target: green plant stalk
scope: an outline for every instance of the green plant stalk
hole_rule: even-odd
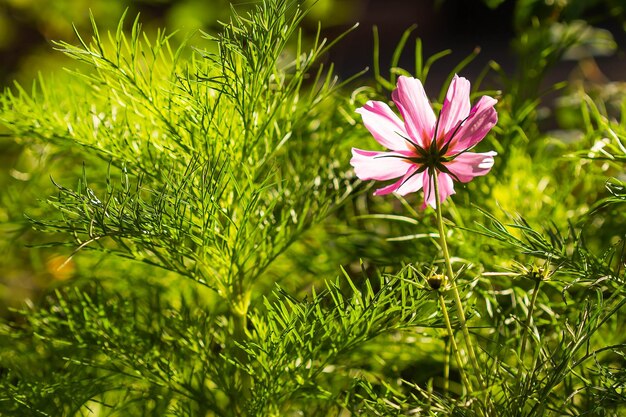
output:
[[[434,169],[430,178],[433,178],[436,207],[437,222],[442,249],[445,262],[446,270],[449,280],[455,303],[458,313],[460,326],[463,334],[469,357],[477,378],[482,389],[485,388],[484,383],[472,344],[471,338],[467,327],[463,305],[457,287],[448,249],[443,221],[441,204],[439,200],[439,189],[437,173]]]
[[[449,337],[450,344],[455,357],[456,362],[457,362],[462,382],[468,395],[472,394],[472,389],[471,384],[464,370],[464,364],[460,354],[460,351],[456,343],[453,330],[452,328],[444,298],[441,292],[437,289],[438,296]],[[448,387],[448,375],[446,375],[444,389],[447,393]],[[449,361],[446,359],[447,370],[449,374]]]
[[[230,296],[231,304],[230,308],[233,319],[233,335],[234,341],[243,342],[246,338],[247,316],[251,298],[250,290],[246,288],[243,276],[238,275],[233,283]]]
[[[248,361],[248,356],[242,347],[236,346],[237,343],[244,343],[248,337],[246,333],[247,325],[247,317],[250,301],[250,291],[245,288],[242,277],[238,277],[239,279],[234,282],[232,296],[231,313],[233,321],[233,340],[232,340],[235,357],[241,364],[245,365]],[[240,369],[235,376],[237,383],[239,387],[237,396],[239,399],[235,405],[234,412],[238,415],[245,415],[245,411],[242,405],[246,402],[241,400],[248,398],[252,385],[251,376],[246,373],[245,369]]]
[[[444,394],[447,394],[449,390],[450,360],[451,338],[449,334],[448,337],[443,339],[445,344],[444,347],[444,387],[443,385]],[[461,364],[459,364],[459,368],[461,368]]]
[[[530,303],[526,320],[524,325],[520,347],[519,356],[523,363],[523,357],[524,357],[527,339],[531,323],[532,323],[532,317],[537,298],[541,283],[541,279],[536,279],[533,293],[532,298]]]

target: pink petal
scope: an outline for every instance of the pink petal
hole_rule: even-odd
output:
[[[401,185],[395,190],[395,194],[396,193],[403,196],[416,191],[420,190],[423,186],[423,177],[422,173],[415,173],[414,169],[413,171],[409,176],[405,176]]]
[[[396,182],[387,186],[378,189],[374,191],[373,195],[377,196],[381,195],[385,195],[389,194],[393,192],[401,185],[402,181],[402,179],[401,179]]]
[[[437,176],[438,180],[439,196],[439,201],[442,202],[450,195],[455,194],[453,182],[452,178],[447,174],[438,172]],[[421,208],[425,209],[427,204],[436,209],[436,204],[433,179],[429,176],[428,170],[423,173],[424,195],[424,202]]]
[[[404,120],[407,132],[414,141],[423,148],[427,148],[430,144],[431,139],[436,120],[435,115],[431,107],[421,82],[417,79],[404,76],[400,76],[397,83],[397,87],[392,93],[392,98],[399,110]]]
[[[395,150],[411,150],[412,146],[401,136],[409,137],[402,120],[391,110],[387,104],[379,101],[368,101],[364,106],[356,110],[362,117],[365,126],[379,143],[388,149]]]
[[[442,108],[438,128],[438,136],[447,140],[451,134],[453,134],[458,125],[470,114],[471,103],[470,102],[470,82],[465,78],[455,75],[450,84]]]
[[[449,148],[448,155],[456,153],[464,150],[469,149],[482,140],[491,129],[497,122],[497,114],[494,106],[498,101],[488,96],[483,96],[470,111],[470,116],[464,123],[456,134],[451,143]]]
[[[380,152],[361,150],[353,147],[352,152],[353,156],[349,163],[354,167],[357,177],[363,180],[387,180],[399,177],[405,175],[407,170],[414,164],[401,157],[410,156],[407,151],[403,153],[393,152]]]
[[[402,178],[394,183],[376,190],[373,195],[384,195],[396,192],[399,188],[403,188],[403,192],[417,185],[413,183],[413,179],[420,176],[419,174],[413,175],[414,172],[418,169],[418,165],[412,165]],[[407,185],[410,181],[412,184]],[[416,192],[419,188],[415,189]],[[411,192],[410,190],[406,192]],[[405,195],[406,194],[400,194]]]
[[[470,181],[475,177],[485,175],[488,173],[494,164],[494,157],[497,153],[494,151],[483,153],[476,153],[466,152],[456,157],[453,161],[445,163],[445,166],[462,182],[466,183]]]

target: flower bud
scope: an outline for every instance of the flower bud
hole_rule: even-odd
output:
[[[433,275],[427,279],[427,281],[430,287],[434,290],[439,290],[446,282],[447,277],[443,274],[435,274]]]
[[[545,272],[544,268],[536,265],[532,265],[530,269],[529,269],[527,273],[527,277],[534,281],[540,281],[544,279],[544,276]]]

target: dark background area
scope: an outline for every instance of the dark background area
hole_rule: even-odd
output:
[[[360,1],[355,18],[360,24],[359,28],[333,51],[333,60],[342,74],[350,74],[372,64],[372,27],[377,25],[381,44],[380,52],[381,67],[384,71],[403,32],[412,25],[417,25],[411,38],[420,37],[423,43],[424,58],[446,49],[451,49],[452,53],[441,60],[430,73],[431,82],[425,86],[430,94],[435,94],[451,68],[478,47],[481,52],[464,71],[464,75],[474,77],[492,60],[498,63],[507,74],[514,74],[518,66],[512,49],[516,39],[525,28],[516,26],[516,7],[520,2],[509,0],[494,8],[488,7],[486,2],[457,0],[437,1],[405,1],[401,0],[379,1]],[[562,16],[563,20],[583,19],[595,27],[609,30],[617,44],[617,52],[607,56],[594,56],[596,63],[608,80],[624,80],[626,76],[626,33],[623,26],[623,9],[616,11],[612,2],[586,2],[593,7],[581,9],[580,15]],[[567,79],[578,64],[573,60],[563,60],[555,65],[546,78],[546,87],[552,83]],[[402,56],[400,66],[408,69],[412,68],[413,44],[409,43]],[[330,29],[331,36],[340,33],[338,29]],[[551,10],[547,8],[543,13],[550,19]]]
[[[445,49],[452,49],[452,54],[445,58],[452,67],[476,47],[481,47],[481,53],[471,68],[478,71],[492,58],[505,67],[511,68],[514,64],[507,52],[515,35],[512,25],[513,6],[515,2],[508,2],[493,10],[480,1],[469,1],[452,0],[444,2],[390,0],[392,1],[364,1],[360,6],[357,21],[361,24],[355,35],[348,38],[333,53],[338,57],[334,59],[342,73],[348,73],[363,67],[372,65],[371,51],[373,43],[372,26],[378,27],[381,44],[381,63],[388,63],[391,59],[395,46],[405,30],[412,25],[417,25],[412,37],[421,37],[423,44],[424,57],[427,57]],[[411,43],[401,58],[401,66],[411,69],[413,57]],[[438,78],[436,70],[432,75],[440,80],[447,75],[447,71],[441,70],[442,76]]]

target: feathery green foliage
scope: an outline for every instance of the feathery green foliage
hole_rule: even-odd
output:
[[[235,308],[246,310],[251,286],[268,265],[311,225],[320,221],[333,206],[345,199],[350,186],[334,154],[341,145],[336,136],[350,134],[351,126],[344,117],[345,100],[335,94],[338,79],[317,62],[328,46],[327,40],[315,39],[309,51],[302,51],[303,40],[296,30],[304,12],[291,2],[279,1],[260,4],[256,12],[242,17],[233,10],[233,18],[218,38],[207,37],[217,48],[216,52],[197,49],[185,60],[185,45],[174,49],[168,42],[169,36],[161,31],[154,40],[146,38],[137,19],[128,38],[123,31],[123,18],[116,32],[101,36],[94,21],[92,41],[86,41],[78,34],[80,46],[59,42],[57,47],[77,61],[87,65],[89,70],[74,73],[77,83],[51,88],[42,80],[30,96],[22,89],[4,96],[2,117],[6,125],[21,135],[52,142],[61,147],[82,146],[87,157],[96,157],[111,165],[106,177],[88,180],[89,165],[75,189],[57,183],[58,196],[49,201],[63,217],[56,221],[35,221],[41,229],[73,235],[80,248],[100,249],[152,264],[189,277],[220,292],[225,299],[241,304]],[[298,53],[292,57],[285,47],[295,39]]]
[[[300,28],[309,5],[286,0],[264,0],[246,14],[233,7],[219,34],[191,36],[181,45],[168,33],[144,34],[138,17],[130,26],[124,15],[114,32],[101,33],[93,18],[91,39],[76,31],[77,44],[59,42],[54,45],[76,63],[67,83],[42,76],[29,91],[18,85],[0,95],[0,121],[18,141],[64,163],[66,170],[53,176],[45,205],[26,212],[31,226],[48,234],[40,246],[66,252],[79,277],[0,321],[0,414],[10,416],[402,416],[413,415],[500,416],[621,415],[626,411],[625,330],[624,326],[626,230],[624,226],[626,105],[608,105],[582,87],[560,83],[540,91],[546,72],[567,53],[596,41],[610,49],[614,43],[606,34],[559,16],[558,4],[545,20],[524,21],[529,2],[518,2],[516,54],[523,59],[518,72],[510,76],[492,61],[473,83],[473,98],[487,93],[498,97],[499,124],[483,143],[499,152],[492,174],[464,186],[446,206],[445,220],[453,270],[479,366],[466,367],[471,352],[463,345],[455,358],[442,307],[461,341],[460,307],[450,301],[451,287],[445,276],[438,228],[431,210],[416,211],[418,196],[372,198],[367,185],[354,180],[348,165],[349,149],[369,136],[352,112],[368,99],[386,100],[399,75],[414,75],[425,81],[450,53],[449,49],[425,58],[419,38],[410,49],[415,53],[410,71],[400,66],[414,27],[405,32],[391,58],[389,79],[381,76],[378,32],[374,32],[373,83],[349,93],[351,79],[341,81],[323,59],[334,42],[321,38],[321,28],[310,40]],[[545,93],[567,98],[563,110],[575,115],[571,142],[541,128]],[[473,63],[478,49],[445,70],[448,79]],[[459,372],[464,368],[475,385],[470,393]],[[440,108],[447,85],[443,86],[433,107]]]

